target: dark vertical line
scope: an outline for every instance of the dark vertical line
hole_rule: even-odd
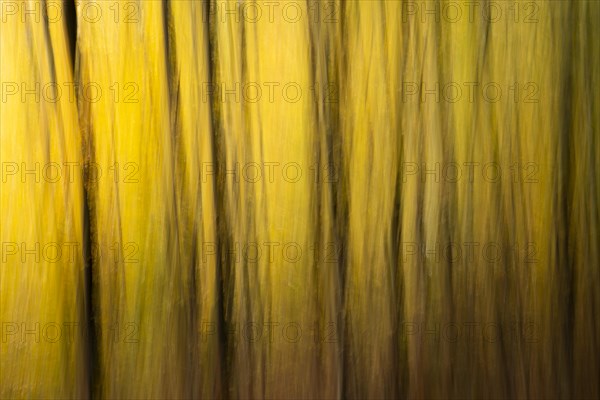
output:
[[[98,345],[94,323],[94,300],[93,279],[93,259],[91,249],[91,234],[90,203],[87,185],[83,184],[83,199],[84,203],[83,212],[84,216],[83,239],[84,273],[84,282],[85,310],[86,326],[85,330],[87,339],[86,343],[87,347],[86,350],[88,362],[87,366],[89,398],[93,398],[95,379],[96,374],[99,373],[98,356]]]
[[[347,95],[342,86],[346,84],[349,64],[347,36],[347,18],[349,3],[341,2],[335,3],[340,5],[340,24],[335,36],[337,49],[340,53],[335,62],[336,82],[338,82],[338,104],[334,112],[335,130],[338,134],[332,136],[332,144],[334,164],[338,165],[340,173],[339,179],[342,181],[337,184],[332,185],[334,200],[334,216],[336,235],[341,244],[340,260],[338,268],[340,282],[341,336],[341,386],[340,395],[342,399],[349,398],[351,393],[356,393],[348,387],[355,381],[351,375],[350,363],[352,359],[349,345],[352,332],[349,332],[348,324],[351,314],[347,308],[347,273],[348,245],[348,207],[349,201],[347,191],[350,178],[346,169],[342,127],[343,123],[340,110],[344,107],[342,103]]]
[[[98,339],[96,333],[94,318],[95,312],[94,301],[96,293],[94,289],[93,270],[92,222],[90,189],[84,172],[82,175],[83,215],[82,249],[84,262],[83,275],[83,297],[84,301],[83,308],[85,323],[84,329],[85,353],[84,358],[87,362],[86,368],[88,397],[90,399],[94,398],[95,386],[97,382],[96,377],[99,373]],[[75,0],[63,1],[64,24],[67,35],[73,80],[77,82],[77,76],[80,66],[77,48],[77,39],[78,25]],[[80,138],[82,143],[82,157],[84,171],[88,155],[87,150],[94,147],[85,145],[84,133],[79,123]],[[80,102],[77,101],[76,109],[78,121],[80,116]]]
[[[244,346],[247,352],[248,359],[251,370],[247,372],[250,377],[248,381],[248,392],[253,398],[255,395],[255,388],[260,385],[262,398],[265,398],[265,364],[264,347],[261,347],[261,357],[258,358],[262,362],[260,366],[256,366],[256,347],[251,343]],[[244,316],[246,320],[252,321],[254,316],[252,312],[252,301],[260,302],[258,315],[263,316],[264,312],[261,293],[261,287],[258,283],[254,289],[257,291],[256,296],[252,297],[250,291],[250,287],[249,264],[248,260],[242,260],[240,268],[243,270],[243,282],[241,282],[242,292],[240,296],[244,302]],[[241,43],[240,48],[240,86],[245,82],[249,69],[246,44],[247,40],[246,33],[246,25],[243,19],[240,24]],[[249,234],[250,229],[252,237],[256,234],[256,214],[254,209],[245,216],[251,220],[250,226],[243,232],[246,240]],[[244,143],[248,140],[248,130],[246,124],[247,120],[245,112],[249,106],[243,101],[240,112],[242,120],[242,128],[246,137]],[[255,194],[254,187],[243,184],[241,184],[247,186],[251,199]],[[257,39],[257,32],[255,27],[254,30],[248,28],[248,35],[254,33],[255,42]],[[261,132],[260,143],[261,159],[264,159],[262,150],[263,150],[262,134]],[[248,150],[246,147],[246,153],[243,155],[245,163]],[[260,373],[256,372],[260,369]]]
[[[218,382],[217,395],[225,398],[229,398],[229,389],[230,372],[228,364],[228,347],[225,320],[225,308],[224,299],[227,289],[227,285],[223,270],[223,263],[227,261],[220,256],[229,252],[222,252],[222,245],[227,242],[227,220],[222,221],[225,201],[222,191],[219,167],[220,163],[218,137],[220,128],[219,119],[219,113],[215,104],[214,91],[209,89],[210,125],[211,149],[214,171],[217,181],[213,183],[213,200],[216,213],[214,221],[216,225],[217,255],[215,264],[216,270],[215,274],[217,287],[215,291],[216,295],[217,333],[219,340],[218,356],[220,367],[220,382]],[[210,12],[212,4],[210,0],[204,0],[202,4],[202,25],[207,49],[206,53],[208,74],[208,87],[212,88],[216,78],[216,69],[212,63],[218,58],[213,43],[217,39],[213,18],[218,18],[216,8],[214,17]]]
[[[170,23],[169,25],[170,8],[170,4],[168,0],[162,0],[162,15],[163,25],[162,27],[165,50],[164,59],[168,82],[167,83],[168,90],[167,97],[169,100],[169,106],[171,106],[172,100],[173,87],[174,85],[171,78],[172,74],[174,71],[174,67],[176,64],[176,56],[171,54],[171,47],[169,31]]]
[[[90,193],[92,183],[87,181],[86,166],[91,152],[93,148],[93,133],[87,133],[88,139],[82,137],[83,149],[83,173],[82,177],[83,181],[83,220],[84,224],[83,231],[83,242],[84,270],[86,327],[85,328],[85,338],[87,338],[88,373],[89,387],[89,399],[94,398],[94,393],[96,389],[96,377],[100,373],[98,340],[96,333],[95,315],[101,315],[100,311],[95,313],[96,309],[100,307],[98,288],[94,289],[94,253],[93,240],[94,233],[92,227],[95,223],[92,211],[94,199],[94,195]],[[79,59],[75,64],[78,71],[79,68]],[[81,135],[84,136],[87,134],[80,129]],[[78,100],[78,113],[80,105]]]
[[[313,107],[313,116],[317,124],[311,144],[315,157],[315,177],[313,198],[310,200],[311,204],[309,208],[313,211],[312,220],[313,224],[318,227],[323,227],[322,216],[320,211],[323,207],[322,201],[321,182],[319,174],[322,155],[321,133],[323,129],[326,135],[326,127],[322,127],[320,116],[322,116],[321,109],[322,102],[320,97],[320,93],[317,88],[317,83],[318,67],[316,59],[318,56],[315,48],[320,37],[318,29],[318,21],[311,21],[311,15],[308,11],[309,49],[310,53],[309,67],[310,79],[314,87]],[[321,307],[321,299],[319,295],[322,279],[318,272],[320,259],[318,257],[313,260],[311,265],[315,278],[314,279],[316,302],[316,315],[319,316],[318,311]],[[323,239],[322,234],[323,229],[317,228],[315,232],[314,242],[309,243],[309,249],[313,245],[318,255],[321,253],[320,245]],[[322,359],[322,349],[319,342],[314,361],[320,370]],[[317,373],[317,383],[320,388],[324,386],[328,382],[321,382],[321,376]],[[307,10],[309,10],[310,4],[307,0],[306,4]]]
[[[67,35],[69,42],[70,53],[72,65],[73,69],[75,66],[75,54],[76,48],[77,26],[77,20],[76,13],[75,0],[70,0],[63,3],[64,7],[63,12],[64,12],[65,24],[67,31]]]
[[[559,202],[559,239],[557,244],[559,259],[558,265],[562,266],[560,273],[560,282],[564,282],[565,304],[565,319],[564,324],[565,346],[567,350],[568,365],[573,366],[576,355],[574,353],[574,339],[575,307],[576,295],[575,256],[572,252],[577,247],[570,233],[572,223],[570,218],[572,210],[571,199],[572,188],[571,175],[571,166],[576,162],[572,155],[573,147],[571,131],[574,123],[573,118],[572,102],[574,87],[573,79],[574,69],[573,60],[573,53],[576,48],[576,34],[572,32],[577,26],[575,3],[572,3],[568,11],[567,37],[565,48],[564,67],[566,72],[563,87],[564,92],[563,101],[564,116],[561,143],[559,147],[560,155],[560,167],[561,178],[558,192]],[[569,379],[568,396],[573,397],[576,392],[574,387],[575,379],[575,368],[571,368]]]

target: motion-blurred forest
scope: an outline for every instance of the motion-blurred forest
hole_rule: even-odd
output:
[[[488,1],[317,0],[0,0],[1,241],[0,288],[1,344],[0,397],[4,399],[177,399],[208,398],[331,399],[600,398],[600,97],[600,2],[589,0]]]

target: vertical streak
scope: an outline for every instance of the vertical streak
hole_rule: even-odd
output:
[[[26,18],[23,12],[8,14],[9,3],[2,1],[0,7],[3,11],[0,27],[0,48],[2,91],[0,117],[2,178],[0,240],[2,244],[2,261],[0,265],[0,319],[2,323],[2,341],[0,345],[0,398],[89,398],[86,335],[86,296],[84,280],[84,216],[81,143],[74,92],[66,93],[73,81],[72,65],[65,21],[51,22],[45,16],[47,3],[37,1],[29,1],[18,4],[32,12]],[[54,4],[64,12],[64,4]]]

